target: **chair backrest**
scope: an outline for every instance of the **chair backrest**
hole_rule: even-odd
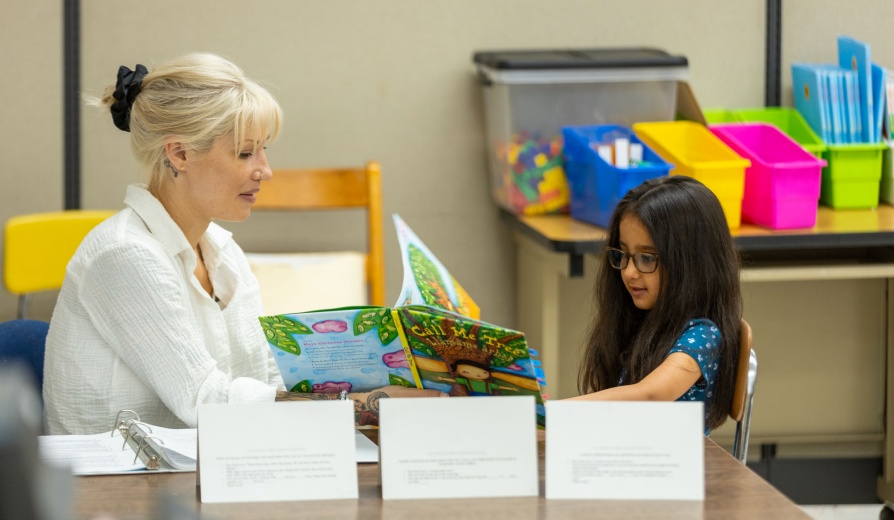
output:
[[[17,216],[9,219],[5,227],[4,250],[4,283],[8,291],[19,296],[19,318],[24,318],[29,293],[61,288],[64,278],[67,264],[88,232],[101,222],[116,212],[112,211],[87,210],[67,210],[69,211],[39,213]]]
[[[743,318],[741,322],[739,346],[734,394],[729,415],[737,423],[733,451],[734,456],[744,464],[747,456],[748,441],[750,432],[750,424],[752,405],[757,373],[757,360],[752,345],[752,330],[749,324]]]
[[[377,162],[369,162],[364,167],[311,169],[275,169],[271,180],[266,182],[259,193],[253,210],[312,210],[362,208],[366,210],[367,226],[366,279],[369,286],[369,304],[385,306],[384,255],[381,193],[381,169]]]
[[[0,365],[18,363],[27,367],[34,377],[39,394],[42,387],[45,346],[49,323],[39,320],[17,319],[0,323]]]

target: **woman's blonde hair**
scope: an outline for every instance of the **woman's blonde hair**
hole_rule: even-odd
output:
[[[278,103],[269,92],[245,76],[241,69],[226,59],[212,53],[192,53],[168,62],[148,72],[143,79],[129,113],[132,152],[149,177],[149,189],[155,194],[168,169],[165,163],[165,144],[171,141],[180,142],[185,150],[201,154],[208,152],[218,138],[232,134],[234,138],[234,154],[238,155],[248,132],[270,141],[276,138],[283,122],[283,113]],[[108,85],[100,100],[92,100],[92,104],[110,109],[117,101],[113,95],[117,86]]]

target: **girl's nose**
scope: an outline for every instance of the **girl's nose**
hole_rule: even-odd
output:
[[[627,264],[622,270],[624,275],[629,278],[638,278],[640,274],[638,270],[635,266],[635,264],[632,258],[628,258]]]

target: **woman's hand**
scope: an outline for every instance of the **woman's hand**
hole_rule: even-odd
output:
[[[378,426],[379,422],[379,400],[383,398],[435,397],[446,397],[448,394],[435,390],[431,390],[412,388],[396,385],[390,385],[365,393],[353,393],[349,394],[349,398],[353,399],[355,403],[355,422],[357,426],[364,426],[371,425]]]
[[[435,390],[411,388],[397,385],[388,385],[369,392],[357,392],[348,394],[349,399],[354,400],[354,408],[355,422],[356,426],[378,425],[379,419],[379,400],[383,398],[441,397],[447,397],[445,393]],[[276,396],[276,401],[338,400],[340,395],[336,393],[310,393],[306,394],[280,391]]]

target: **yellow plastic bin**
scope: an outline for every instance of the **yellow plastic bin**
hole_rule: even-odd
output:
[[[702,125],[687,121],[674,121],[672,122],[659,122],[637,123],[633,125],[633,129],[638,138],[662,157],[676,166],[669,174],[674,175],[687,175],[701,182],[717,196],[723,208],[730,229],[737,229],[741,222],[741,206],[744,193],[744,183],[745,169],[750,166],[750,161],[741,157]]]

